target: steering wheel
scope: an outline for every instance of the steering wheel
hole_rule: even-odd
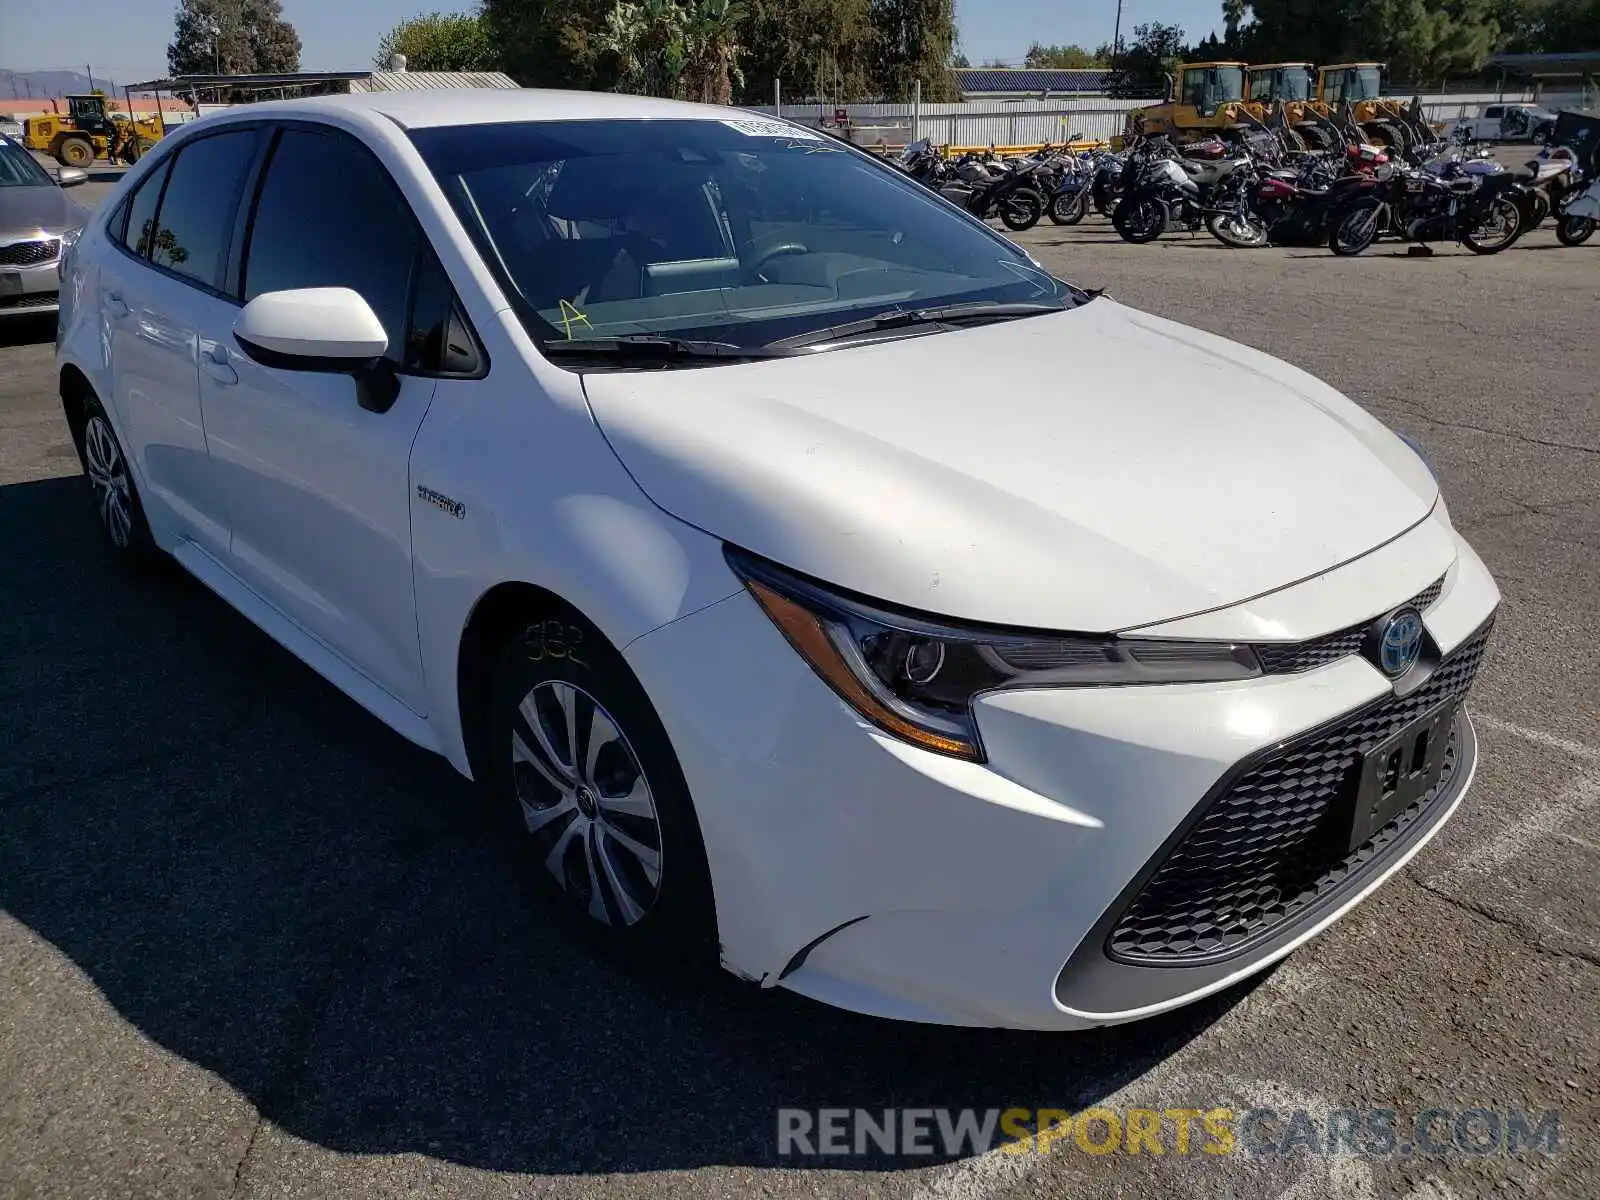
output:
[[[807,254],[811,252],[806,245],[795,242],[788,242],[777,245],[761,254],[749,269],[752,275],[759,276],[767,264],[774,259],[782,257]]]

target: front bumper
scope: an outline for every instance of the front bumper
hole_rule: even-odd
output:
[[[1228,683],[1022,691],[987,696],[976,707],[988,763],[965,763],[910,747],[865,725],[816,678],[748,596],[742,593],[642,638],[625,653],[663,717],[695,799],[714,884],[724,964],[738,975],[846,1008],[887,1017],[965,1025],[1067,1030],[1136,1019],[1197,999],[1267,966],[1338,918],[1416,853],[1452,813],[1470,784],[1476,744],[1465,716],[1458,721],[1455,770],[1422,812],[1340,883],[1236,953],[1202,966],[1129,966],[1106,954],[1107,936],[1148,877],[1241,765],[1380,703],[1393,692],[1387,679],[1360,657],[1345,657],[1308,672]],[[1499,600],[1493,582],[1472,550],[1441,522],[1426,535],[1455,547],[1442,592],[1423,617],[1446,661],[1485,625]],[[1373,609],[1415,594],[1405,589]]]
[[[27,243],[17,243],[0,248],[0,318],[55,312],[58,308],[60,238],[49,238]],[[38,255],[24,251],[46,243],[53,243],[53,251],[46,257],[33,261]],[[11,262],[8,252],[19,261]]]

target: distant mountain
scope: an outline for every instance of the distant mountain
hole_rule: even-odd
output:
[[[89,77],[84,73],[60,70],[35,71],[0,69],[0,97],[27,99],[31,90],[32,97],[56,97],[90,92],[91,88]],[[102,77],[97,73],[94,77],[93,86],[104,91],[109,95],[120,95],[123,83]]]

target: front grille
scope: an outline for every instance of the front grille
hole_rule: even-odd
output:
[[[1266,674],[1286,674],[1307,671],[1348,656],[1358,654],[1372,621],[1369,620],[1336,632],[1302,642],[1276,645],[1267,644],[1257,645],[1254,649]],[[1406,603],[1424,612],[1442,593],[1443,577]]]
[[[60,251],[60,239],[46,239],[13,243],[5,246],[0,246],[0,266],[17,267],[30,267],[44,265],[55,261]]]
[[[0,296],[0,310],[11,308],[30,308],[58,303],[58,292],[36,292],[4,296]]]
[[[1460,756],[1453,736],[1439,784],[1352,852],[1345,842],[1363,755],[1439,704],[1465,696],[1479,668],[1489,636],[1488,628],[1443,661],[1424,685],[1403,698],[1392,695],[1252,764],[1219,795],[1176,845],[1123,913],[1106,940],[1106,952],[1112,959],[1136,965],[1172,966],[1216,961],[1247,949],[1341,886],[1375,860],[1448,790]]]

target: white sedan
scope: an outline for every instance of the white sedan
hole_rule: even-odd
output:
[[[1026,253],[888,166],[815,132],[738,111],[603,94],[391,92],[248,106],[181,130],[140,161],[74,247],[65,266],[59,359],[62,401],[112,553],[134,565],[163,551],[390,727],[481,783],[559,907],[601,942],[634,955],[713,958],[740,977],[867,1013],[952,1024],[1068,1029],[1129,1020],[1192,1001],[1271,964],[1342,915],[1419,850],[1462,802],[1478,751],[1463,702],[1482,658],[1499,595],[1483,564],[1455,529],[1420,453],[1334,390],[1282,361],[1058,281]]]

